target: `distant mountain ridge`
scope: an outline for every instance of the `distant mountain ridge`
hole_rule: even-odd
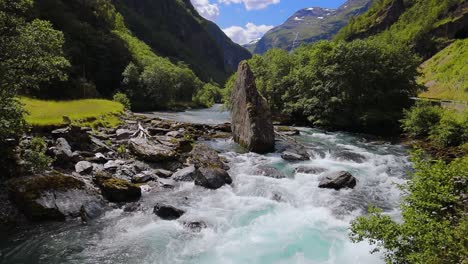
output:
[[[332,39],[339,30],[348,23],[349,19],[366,11],[370,6],[373,0],[348,0],[337,9],[315,7],[305,8],[298,11],[286,20],[283,24],[272,29],[265,34],[255,46],[254,48],[250,47],[254,53],[261,54],[272,48],[279,48],[287,50],[291,50],[294,46],[298,46],[305,43],[312,43],[321,40],[328,39]]]

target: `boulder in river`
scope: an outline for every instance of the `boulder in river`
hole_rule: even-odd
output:
[[[232,179],[226,171],[220,168],[204,167],[200,167],[202,168],[197,169],[197,171],[195,179],[195,185],[203,186],[204,187],[210,189],[217,189],[221,187],[226,184],[230,184],[232,183]]]
[[[130,202],[138,200],[141,196],[141,191],[140,187],[125,180],[117,178],[114,178],[107,174],[97,174],[94,180],[101,190],[104,197],[108,200],[112,202]]]
[[[344,151],[339,151],[332,153],[332,156],[336,159],[340,161],[351,161],[357,163],[364,163],[362,162],[366,161],[366,157],[360,154],[346,150],[342,150]]]
[[[99,200],[97,194],[85,188],[85,184],[81,181],[73,177],[59,174],[45,176],[39,175],[16,179],[9,183],[11,199],[15,202],[18,208],[30,219],[35,221],[50,220],[63,220],[69,216],[75,217],[80,215],[81,208],[91,202]]]
[[[276,168],[264,165],[260,165],[256,167],[253,173],[255,175],[264,176],[277,179],[286,178],[286,176],[284,173],[277,169]]]
[[[334,172],[327,175],[321,180],[318,187],[321,188],[326,188],[338,190],[344,188],[354,188],[356,185],[356,178],[352,176],[349,172],[344,171],[340,171],[338,172]]]
[[[180,218],[185,212],[182,210],[169,205],[159,203],[155,205],[153,212],[162,219],[167,220],[174,220]]]
[[[295,173],[313,174],[319,174],[324,172],[328,170],[327,169],[319,167],[311,166],[300,166],[295,169]]]
[[[232,184],[232,179],[227,172],[229,168],[225,163],[223,159],[215,150],[204,144],[197,144],[190,153],[191,161],[193,163],[196,170],[195,177],[195,184],[206,188],[213,189],[217,189],[221,187],[226,184]]]
[[[255,78],[248,64],[244,61],[239,64],[236,81],[231,96],[231,113],[232,119],[231,124],[234,141],[251,151],[259,153],[265,153],[274,151],[275,138],[274,129],[272,121],[272,116],[268,105],[266,99],[261,96],[256,89]]]
[[[172,179],[176,181],[192,181],[195,179],[196,173],[196,169],[194,165],[191,165],[191,166],[181,169],[180,169],[177,171],[172,175]]]

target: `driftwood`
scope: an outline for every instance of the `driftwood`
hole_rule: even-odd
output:
[[[142,138],[142,137],[146,139],[149,137],[151,137],[147,129],[144,128],[141,124],[141,122],[138,122],[138,126],[137,131],[130,137],[135,137]]]

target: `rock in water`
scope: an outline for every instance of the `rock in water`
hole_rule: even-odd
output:
[[[352,176],[349,172],[344,171],[340,171],[338,172],[330,173],[321,180],[318,187],[321,188],[326,188],[338,190],[344,188],[354,188],[356,185],[356,178]]]
[[[252,152],[263,153],[274,151],[274,145],[275,139],[271,113],[268,105],[265,99],[258,92],[256,88],[254,75],[246,62],[241,62],[238,69],[237,78],[231,96],[231,109],[232,121],[231,123],[233,136],[235,141]]]
[[[185,212],[182,210],[174,207],[170,205],[160,204],[159,203],[154,207],[154,211],[153,212],[162,219],[167,220],[174,220],[180,218]]]

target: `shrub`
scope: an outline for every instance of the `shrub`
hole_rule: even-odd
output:
[[[465,139],[464,138],[467,132],[466,130],[467,128],[465,124],[465,127],[461,120],[457,120],[457,114],[451,111],[446,110],[443,114],[441,119],[439,123],[431,129],[429,139],[438,145],[442,147],[458,146],[462,144]]]
[[[43,137],[33,137],[29,142],[23,143],[20,147],[20,154],[21,164],[23,168],[27,173],[36,174],[41,173],[47,170],[49,166],[54,160],[54,159],[50,157],[45,154],[47,150],[47,145]]]
[[[424,158],[420,151],[412,156],[416,171],[404,189],[408,194],[401,204],[403,223],[392,220],[390,216],[382,214],[381,210],[373,208],[368,216],[359,217],[352,222],[350,237],[353,242],[358,242],[366,240],[377,247],[373,252],[383,251],[387,263],[426,263],[430,264],[453,263],[465,263],[468,246],[468,239],[466,235],[468,231],[468,217],[465,210],[466,204],[464,200],[468,181],[468,157],[454,160],[450,164],[446,164],[442,161],[432,161]]]
[[[126,94],[118,92],[113,97],[113,101],[115,101],[121,103],[126,109],[131,110],[131,103],[129,99]]]
[[[199,105],[206,107],[210,107],[216,103],[221,101],[222,97],[222,93],[221,89],[217,86],[213,84],[209,83],[206,83],[202,88],[197,91],[192,100]]]
[[[441,107],[432,106],[427,103],[420,103],[408,110],[404,110],[404,119],[401,120],[402,125],[402,129],[411,137],[416,138],[420,138],[428,136],[431,129],[440,121],[441,117],[443,111]]]

